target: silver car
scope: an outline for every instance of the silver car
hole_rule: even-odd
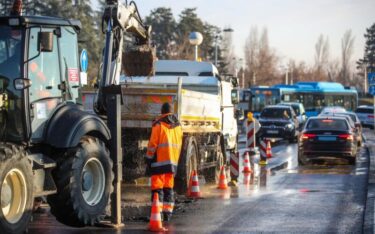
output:
[[[356,110],[355,112],[360,120],[363,127],[370,127],[372,130],[374,127],[374,120],[375,116],[374,115],[374,106],[359,106]]]

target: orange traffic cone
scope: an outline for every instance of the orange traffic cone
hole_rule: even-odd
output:
[[[199,181],[197,173],[194,169],[191,174],[189,185],[188,191],[187,193],[187,197],[192,198],[201,198],[201,195],[199,185]]]
[[[149,225],[148,230],[153,232],[168,231],[162,226],[161,213],[161,206],[159,200],[159,194],[156,192],[153,197],[153,201],[151,209],[151,214],[150,221]]]
[[[269,140],[267,140],[267,145],[266,152],[267,158],[272,158],[272,154],[271,145]]]
[[[220,175],[219,184],[217,188],[220,189],[224,190],[228,188],[226,175],[225,170],[225,166],[222,166]]]
[[[244,179],[243,184],[246,185],[250,185],[250,179],[251,173],[244,173]]]
[[[250,165],[250,161],[249,154],[247,151],[244,156],[244,167],[242,172],[245,173],[251,173],[252,171]]]

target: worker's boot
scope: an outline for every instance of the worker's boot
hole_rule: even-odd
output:
[[[163,222],[169,222],[171,220],[172,214],[170,213],[163,212]]]

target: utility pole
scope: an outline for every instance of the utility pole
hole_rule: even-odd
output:
[[[286,69],[285,80],[285,84],[288,85],[288,73],[289,71],[287,67]]]
[[[364,64],[364,92],[365,96],[367,92],[367,66],[368,65]]]
[[[218,36],[216,33],[215,40],[215,57],[214,55],[215,58],[214,63],[217,68],[218,56]]]

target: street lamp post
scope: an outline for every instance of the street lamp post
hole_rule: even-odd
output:
[[[289,70],[287,66],[286,70],[285,79],[285,84],[288,85],[288,74]]]
[[[201,33],[199,32],[191,32],[189,36],[189,41],[191,45],[195,46],[195,55],[194,57],[195,61],[198,61],[198,46],[202,43],[203,39],[203,37]]]
[[[367,66],[368,65],[364,64],[364,92],[365,96],[367,92]]]
[[[216,35],[215,38],[215,54],[214,58],[215,56],[214,60],[215,58],[214,63],[217,68],[218,56],[218,35]]]

